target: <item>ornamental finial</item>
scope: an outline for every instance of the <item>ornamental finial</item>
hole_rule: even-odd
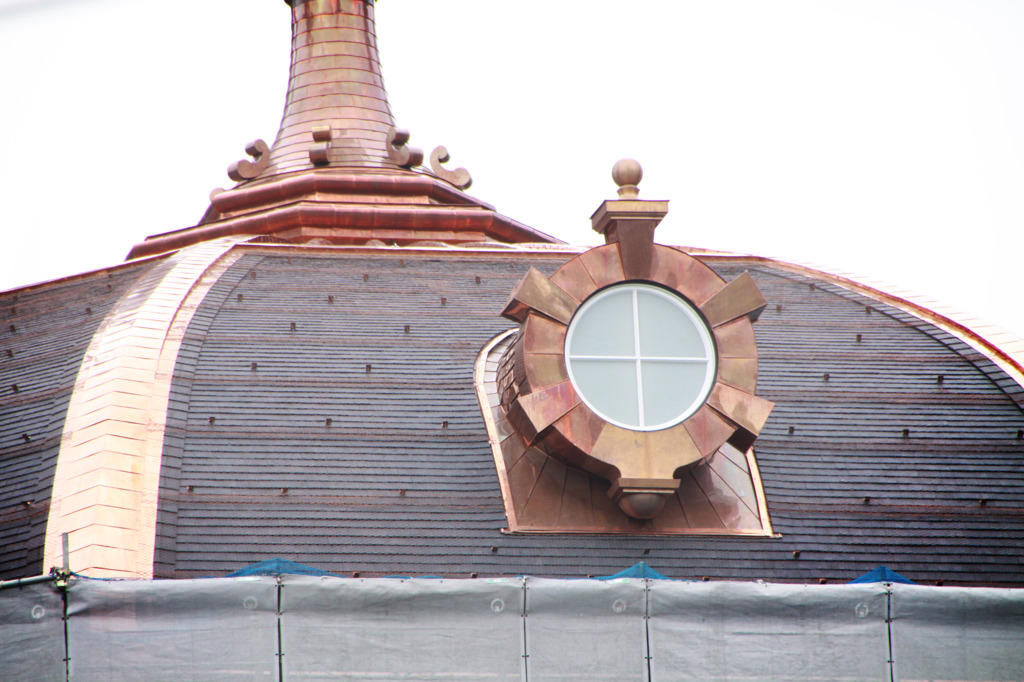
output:
[[[636,160],[629,158],[624,158],[615,163],[612,170],[612,178],[619,187],[618,192],[619,198],[623,200],[633,200],[638,199],[639,194],[638,185],[642,179],[643,175],[643,171],[641,165]]]

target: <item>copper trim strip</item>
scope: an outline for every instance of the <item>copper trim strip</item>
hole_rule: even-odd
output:
[[[196,308],[225,269],[243,254],[231,250],[243,237],[201,244],[155,263],[105,318],[85,354],[68,407],[54,478],[44,549],[44,567],[62,564],[62,533],[70,533],[72,569],[97,577],[152,578],[160,470],[171,381],[182,339]]]
[[[500,407],[490,405],[489,396],[493,394],[487,387],[496,385],[495,381],[487,381],[487,363],[492,356],[498,359],[517,333],[519,329],[512,329],[498,335],[485,345],[480,352],[474,365],[474,382],[478,400],[487,431],[488,439],[494,459],[509,528],[502,532],[512,532],[518,527],[518,523],[512,499],[508,475],[501,444],[504,439],[500,435],[494,414]],[[494,368],[490,373],[497,373]]]

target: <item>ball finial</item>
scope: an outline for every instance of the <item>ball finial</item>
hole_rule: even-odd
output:
[[[639,191],[637,186],[643,177],[643,171],[641,166],[636,160],[627,158],[616,162],[612,170],[612,178],[619,187],[618,193],[621,200],[637,199],[639,195]]]

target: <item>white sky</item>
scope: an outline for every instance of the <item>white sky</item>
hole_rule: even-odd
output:
[[[780,257],[825,265],[904,285],[1024,335],[1020,256],[1024,246],[1024,3],[1019,0],[565,0],[543,3],[502,0],[380,0],[377,9],[379,41],[386,83],[397,121],[426,152],[443,143],[476,181],[470,192],[503,213],[574,244],[597,244],[588,219],[603,199],[614,197],[609,168],[619,157],[635,156],[646,168],[640,198],[671,200],[671,213],[658,231],[658,241]],[[225,169],[256,136],[272,144],[283,107],[289,55],[289,10],[281,0],[183,0],[157,3],[126,0],[0,0],[0,290],[116,264],[145,236],[196,224],[214,187],[231,187]]]

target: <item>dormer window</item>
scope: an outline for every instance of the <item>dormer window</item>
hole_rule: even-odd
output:
[[[565,359],[570,380],[583,402],[598,415],[610,423],[630,430],[655,431],[675,425],[694,414],[706,400],[714,384],[716,369],[716,354],[711,332],[699,313],[685,300],[673,292],[650,284],[626,283],[604,289],[587,300],[576,312],[568,328]]]

